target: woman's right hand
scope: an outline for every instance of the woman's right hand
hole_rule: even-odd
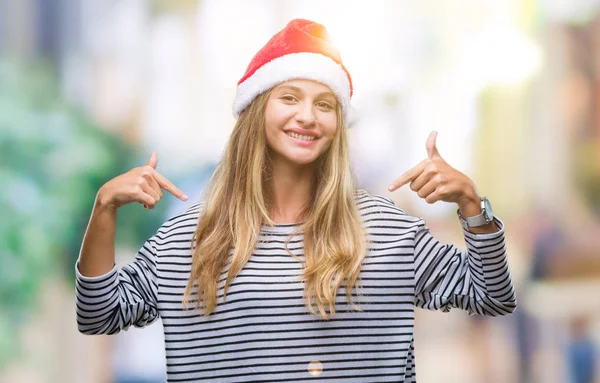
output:
[[[122,206],[134,202],[139,202],[146,208],[153,209],[163,196],[163,189],[185,202],[188,198],[184,193],[156,170],[158,162],[158,156],[155,150],[151,156],[147,163],[143,166],[135,168],[110,180],[100,188],[97,198],[97,203],[103,206],[116,210]]]

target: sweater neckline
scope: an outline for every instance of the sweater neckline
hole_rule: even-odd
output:
[[[306,221],[294,223],[279,223],[272,226],[263,224],[260,231],[275,233],[292,233],[298,230],[299,227],[303,225]]]

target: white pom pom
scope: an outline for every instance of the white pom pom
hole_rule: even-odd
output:
[[[345,112],[345,118],[346,128],[350,128],[359,121],[359,114],[357,109],[351,106],[348,106],[347,110]]]

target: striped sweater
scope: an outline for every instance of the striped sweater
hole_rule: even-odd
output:
[[[389,199],[359,190],[356,195],[358,208],[368,234],[368,250],[363,262],[360,279],[361,293],[353,297],[363,311],[356,311],[347,303],[343,287],[338,294],[335,315],[329,321],[308,312],[304,301],[301,263],[285,251],[284,243],[298,225],[263,226],[258,244],[248,262],[231,284],[226,302],[221,301],[226,269],[219,282],[218,306],[208,318],[193,310],[184,311],[181,301],[191,268],[190,244],[202,205],[198,204],[167,221],[140,249],[132,263],[98,277],[85,277],[76,269],[76,307],[78,329],[85,334],[114,334],[131,326],[144,327],[159,318],[163,321],[167,362],[167,378],[169,382],[209,381],[214,382],[416,382],[413,334],[415,307],[447,311],[454,306],[475,314],[495,316],[514,312],[516,301],[507,263],[503,223],[495,218],[500,231],[490,234],[474,234],[464,230],[466,251],[440,242],[433,237],[422,219],[408,215]],[[289,244],[290,252],[303,259],[303,240],[301,232],[294,235]]]

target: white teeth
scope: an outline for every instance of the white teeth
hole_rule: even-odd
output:
[[[294,138],[304,140],[311,141],[315,139],[315,137],[314,136],[310,136],[300,135],[294,132],[287,132],[288,135]]]

